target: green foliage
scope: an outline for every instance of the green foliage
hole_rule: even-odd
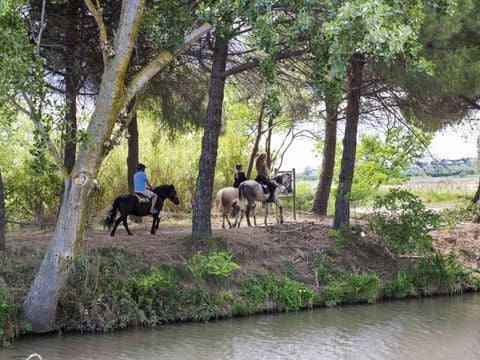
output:
[[[307,211],[311,209],[314,201],[316,190],[316,184],[312,182],[300,181],[296,183],[296,206],[299,211]]]
[[[476,220],[480,219],[480,204],[477,203],[473,204],[471,203],[467,205],[460,205],[453,208],[446,208],[441,211],[441,219],[442,223],[449,232],[452,232],[455,227],[460,223],[469,220]]]
[[[375,303],[381,298],[383,290],[382,285],[378,276],[374,274],[362,273],[364,274],[339,274],[334,277],[329,277],[323,276],[327,281],[322,290],[321,298],[323,303],[327,306],[334,306],[342,304],[350,304],[360,302]]]
[[[240,267],[236,263],[232,261],[232,256],[225,252],[214,252],[207,255],[200,254],[202,252],[197,252],[188,263],[188,267],[190,268],[196,279],[200,279],[206,274],[217,277],[228,277],[232,271],[240,269]]]
[[[352,185],[350,200],[357,204],[363,204],[371,200],[373,196],[377,193],[381,185],[397,185],[409,179],[403,174],[412,163],[423,155],[432,138],[431,134],[423,133],[417,129],[413,132],[398,127],[394,127],[387,132],[384,137],[377,135],[365,135],[361,136],[356,153],[355,170],[355,174]],[[333,188],[338,187],[338,174],[340,170],[340,160],[342,155],[339,146],[336,151],[335,181]],[[321,144],[317,144],[317,149],[321,152]]]
[[[268,274],[243,282],[240,288],[240,294],[246,304],[246,313],[253,313],[257,312],[259,307],[261,308],[263,303],[270,301],[274,301],[280,311],[295,311],[304,308],[313,306],[316,299],[316,294],[304,284],[286,277],[277,278],[274,274],[268,273]]]
[[[386,295],[388,298],[401,299],[411,295],[415,294],[415,280],[413,276],[409,272],[403,271],[399,271],[394,278],[387,283],[386,290]]]
[[[440,221],[440,217],[432,210],[427,209],[420,199],[406,190],[396,189],[391,189],[387,194],[377,197],[374,204],[375,212],[368,216],[369,227],[380,239],[384,243],[393,250],[401,253],[410,252],[414,250],[425,251],[430,249],[432,239],[429,231],[439,226]]]
[[[455,255],[451,254],[447,256],[442,255],[442,254],[438,252],[433,255],[422,257],[418,263],[415,270],[415,282],[423,287],[427,293],[448,293],[452,294],[461,290],[460,284],[465,277],[465,269],[459,262]]]
[[[15,335],[15,319],[17,308],[13,302],[11,297],[7,290],[5,284],[0,277],[0,346],[8,346],[10,341]]]

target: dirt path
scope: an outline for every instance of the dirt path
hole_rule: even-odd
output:
[[[328,236],[332,218],[315,219],[306,217],[296,222],[290,221],[283,225],[265,227],[230,229],[220,229],[220,220],[213,219],[214,226],[213,235],[224,239],[225,245],[234,258],[241,266],[243,275],[250,274],[263,270],[273,271],[277,269],[290,270],[313,284],[315,280],[314,272],[318,264],[318,254],[326,254],[334,257],[337,265],[347,271],[393,273],[401,266],[401,259],[394,259],[378,245],[369,236],[355,240],[343,249],[339,249],[335,239]],[[146,221],[142,224],[131,224],[132,236],[128,236],[122,227],[114,238],[110,236],[107,230],[99,229],[91,229],[86,232],[86,237],[82,244],[82,251],[87,252],[96,247],[122,247],[156,264],[172,264],[181,262],[189,258],[199,249],[189,237],[191,230],[189,222],[167,221],[162,223],[157,235],[149,234],[150,222]],[[445,254],[455,252],[467,266],[475,270],[480,270],[480,223],[463,223],[451,232],[443,231],[436,231],[432,234],[434,238],[434,248]],[[51,231],[38,231],[8,234],[7,239],[7,248],[13,249],[25,246],[39,248],[38,256],[42,256],[52,235]]]

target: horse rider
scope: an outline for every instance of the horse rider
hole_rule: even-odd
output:
[[[158,196],[154,192],[149,189],[153,188],[149,182],[147,176],[145,172],[146,166],[140,162],[137,166],[137,171],[134,175],[134,192],[139,193],[151,199],[151,206],[150,213],[152,214],[160,212],[155,208]]]
[[[242,165],[239,163],[237,163],[236,166],[236,172],[234,176],[234,180],[233,187],[237,189],[242,182],[247,180],[245,173],[242,170]]]
[[[266,202],[273,202],[274,194],[277,185],[268,179],[269,173],[267,163],[267,158],[266,154],[262,153],[257,157],[256,162],[256,167],[257,175],[255,181],[260,183],[266,185],[270,193],[270,195]]]

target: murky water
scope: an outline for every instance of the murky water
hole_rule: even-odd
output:
[[[59,335],[28,338],[15,343],[8,349],[0,351],[0,359],[24,359],[33,352],[39,353],[44,360],[65,359],[139,359],[143,360],[158,359],[327,359],[426,359],[430,360],[453,359],[480,359],[480,294],[469,294],[464,296],[434,298],[383,303],[379,304],[323,309],[294,313],[267,315],[213,322],[166,325],[154,330],[130,330],[111,334],[83,335]]]

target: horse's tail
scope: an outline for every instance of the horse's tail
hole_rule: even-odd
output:
[[[117,197],[112,205],[107,208],[107,216],[104,220],[103,223],[104,227],[108,227],[109,231],[111,229],[115,221],[116,216],[118,207],[120,201],[120,197]]]
[[[239,187],[238,205],[240,208],[244,208],[246,207],[245,202],[248,202],[248,200],[245,193],[245,186],[241,186],[243,185],[241,183]]]

